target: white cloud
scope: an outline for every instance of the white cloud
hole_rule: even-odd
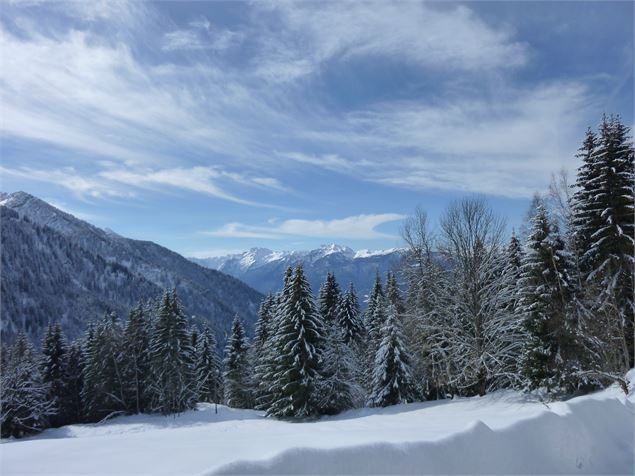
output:
[[[597,105],[587,88],[578,82],[542,84],[528,89],[500,88],[487,98],[477,98],[464,94],[451,95],[433,101],[405,101],[385,103],[372,108],[347,114],[339,121],[305,133],[307,138],[319,144],[322,149],[332,149],[339,154],[310,155],[302,152],[288,152],[281,155],[291,160],[354,176],[365,180],[414,189],[438,189],[468,192],[476,192],[509,197],[530,197],[535,190],[547,185],[551,172],[573,164],[573,159],[586,118]],[[343,158],[340,154],[364,159]]]
[[[1,134],[19,139],[41,141],[72,152],[50,166],[54,171],[73,165],[77,176],[91,177],[80,170],[108,161],[93,188],[129,186],[159,190],[165,185],[250,205],[236,185],[256,187],[267,192],[287,192],[285,172],[292,168],[310,174],[310,167],[319,167],[358,179],[411,189],[432,188],[525,197],[547,182],[550,173],[570,161],[579,141],[580,124],[589,118],[593,91],[573,82],[514,87],[513,80],[499,75],[510,66],[522,66],[528,59],[528,47],[515,40],[512,32],[489,27],[466,6],[413,3],[252,3],[252,14],[237,32],[216,28],[203,16],[176,29],[172,22],[143,21],[151,4],[124,3],[126,15],[133,18],[125,30],[107,2],[84,8],[82,3],[63,5],[86,21],[114,21],[106,34],[96,28],[70,29],[52,34],[32,20],[18,33],[0,28],[0,48],[5,53],[0,71]],[[381,103],[361,102],[356,110],[330,110],[301,83],[279,84],[278,79],[293,80],[323,70],[342,60],[380,57],[415,64],[426,70],[449,69],[456,80],[439,79],[440,91],[434,96]],[[177,64],[169,61],[160,46],[176,51],[198,44],[222,49],[245,39],[251,42],[243,62],[223,63],[218,55],[190,54],[195,60]],[[142,61],[136,51],[140,44],[151,47],[153,62]],[[276,81],[261,81],[262,75]]]
[[[227,30],[212,31],[206,30],[202,32],[198,29],[181,29],[169,32],[164,35],[162,49],[166,51],[191,50],[206,50],[223,51],[239,43],[242,39],[242,35],[238,33]]]
[[[79,198],[127,198],[134,197],[134,193],[128,190],[115,187],[97,178],[90,177],[79,174],[74,168],[68,167],[61,169],[36,169],[28,167],[12,168],[0,166],[0,173],[19,178],[24,179],[53,184],[66,188]]]
[[[282,239],[291,236],[313,237],[347,239],[375,239],[396,238],[392,235],[376,231],[377,227],[383,224],[403,219],[404,215],[392,213],[384,214],[365,214],[338,219],[328,220],[314,220],[294,219],[286,220],[274,226],[255,226],[238,223],[228,223],[216,230],[203,232],[210,236],[232,238]]]
[[[260,39],[265,53],[258,60],[260,74],[270,79],[289,80],[319,70],[327,61],[365,56],[381,56],[400,59],[429,68],[445,70],[478,71],[509,68],[525,64],[528,56],[527,46],[514,40],[510,32],[491,28],[465,6],[442,6],[420,2],[277,2],[255,5],[267,12],[276,14],[283,27],[272,31]]]

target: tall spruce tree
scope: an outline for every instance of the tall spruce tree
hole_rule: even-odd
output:
[[[385,320],[385,297],[381,280],[378,272],[368,300],[368,306],[365,313],[365,324],[368,334],[369,341],[370,346],[376,346],[380,336],[381,328]],[[373,348],[372,352],[374,355],[375,348]]]
[[[198,340],[196,355],[195,370],[195,379],[197,386],[197,398],[198,402],[218,403],[222,402],[223,394],[223,387],[221,371],[221,363],[218,355],[216,339],[213,334],[206,325]]]
[[[349,345],[356,344],[361,345],[365,331],[363,322],[361,318],[360,309],[357,296],[352,281],[347,291],[341,296],[338,308],[338,313],[337,320],[343,332],[344,342]]]
[[[267,414],[279,417],[293,417],[300,418],[318,415],[320,408],[316,389],[321,377],[321,362],[324,345],[325,333],[324,324],[313,300],[310,286],[301,266],[297,266],[295,273],[283,292],[283,298],[280,302],[276,335],[273,345],[277,354],[273,375],[271,404],[267,410]]]
[[[149,353],[151,375],[149,381],[150,403],[150,410],[166,414],[177,413],[193,407],[195,394],[192,375],[190,338],[185,317],[178,302],[175,290],[171,293],[166,290],[158,311],[158,315],[151,339]]]
[[[228,340],[225,351],[224,370],[223,378],[225,399],[227,405],[234,408],[253,408],[253,395],[251,385],[249,359],[249,347],[243,326],[240,318],[237,314],[233,319],[231,334]]]
[[[65,358],[65,363],[64,367],[65,371],[65,393],[67,397],[67,414],[70,422],[74,423],[83,421],[84,416],[83,407],[82,393],[84,377],[84,370],[83,366],[84,360],[84,356],[82,346],[79,341],[74,341],[68,348]]]
[[[328,272],[325,280],[320,289],[318,300],[318,310],[320,313],[325,324],[329,324],[337,321],[337,310],[341,295],[341,291],[339,285],[336,280],[334,273]]]
[[[49,390],[47,398],[54,403],[56,409],[56,413],[50,417],[50,426],[57,427],[70,423],[69,406],[66,383],[66,359],[67,346],[58,323],[54,325],[50,324],[43,340],[42,351],[42,374],[43,382],[48,385]]]
[[[86,345],[84,368],[84,382],[82,399],[84,403],[86,416],[89,421],[94,421],[126,412],[125,385],[123,370],[122,329],[115,313],[106,313],[103,318],[94,328],[90,330]]]
[[[256,398],[256,408],[262,410],[269,410],[275,397],[275,384],[277,380],[276,376],[278,365],[278,358],[279,350],[277,346],[282,310],[291,293],[293,278],[293,269],[289,266],[285,271],[283,279],[283,286],[281,292],[274,296],[274,301],[270,310],[271,315],[265,344],[261,348],[260,360],[256,364],[255,369],[255,373],[257,377]]]
[[[123,372],[125,376],[126,388],[126,396],[127,408],[136,413],[143,413],[148,405],[148,396],[145,390],[150,374],[150,364],[148,351],[150,343],[150,325],[143,305],[139,304],[130,311],[128,321],[124,330],[123,345]]]
[[[374,363],[372,385],[368,403],[372,406],[381,407],[414,401],[416,397],[412,380],[408,348],[407,350],[402,330],[402,325],[398,317],[396,308],[393,304],[389,304],[387,310],[387,317],[381,329],[380,345],[377,350]]]
[[[549,392],[564,392],[571,391],[572,379],[575,340],[569,317],[569,299],[570,293],[564,254],[564,244],[543,205],[539,204],[535,213],[524,256],[519,283],[521,287],[521,306],[528,338],[522,360],[524,372],[528,379],[530,388],[546,387]]]
[[[265,377],[267,366],[268,348],[268,344],[274,332],[274,320],[276,308],[276,297],[270,293],[265,298],[262,302],[259,309],[259,316],[255,326],[254,338],[250,349],[251,353],[250,357],[253,370],[252,375],[252,386],[254,394],[254,406],[258,408],[261,402],[261,398],[266,394],[267,384]]]
[[[318,405],[321,413],[326,414],[336,414],[344,410],[353,408],[363,403],[364,392],[357,380],[360,374],[359,363],[352,346],[345,341],[345,331],[336,322],[325,324],[326,330],[326,344],[322,357],[321,378],[318,385],[317,392]]]
[[[405,308],[395,273],[391,272],[388,272],[386,282],[386,297],[389,302],[395,306],[399,315],[400,315],[404,312]]]
[[[2,404],[0,410],[0,428],[2,437],[19,437],[42,430],[48,426],[48,419],[56,413],[54,402],[48,399],[49,385],[43,382],[40,368],[31,345],[24,334],[20,332],[15,343],[7,353],[0,377],[0,400]]]
[[[600,353],[603,361],[598,363],[600,369],[620,374],[635,365],[634,334],[633,326],[634,312],[633,294],[635,257],[634,253],[635,237],[634,151],[628,129],[618,117],[605,117],[600,125],[598,137],[588,131],[580,153],[583,163],[578,172],[577,191],[574,197],[574,225],[580,256],[580,269],[586,290],[588,313],[596,323],[591,323],[591,327],[600,338]],[[602,348],[610,348],[612,352],[604,352]]]

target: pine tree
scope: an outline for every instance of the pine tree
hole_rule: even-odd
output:
[[[588,315],[599,322],[590,324],[602,341],[601,346],[611,348],[613,352],[599,352],[604,355],[599,365],[605,371],[621,373],[635,365],[633,330],[634,309],[633,296],[633,278],[635,234],[634,151],[629,135],[629,130],[618,117],[604,117],[597,138],[592,132],[588,131],[580,155],[584,163],[579,170],[577,182],[578,189],[574,197],[574,227],[580,254],[580,269],[587,292]]]
[[[145,390],[146,384],[150,376],[150,364],[148,351],[150,343],[150,327],[146,312],[141,304],[130,311],[129,318],[124,331],[123,340],[123,372],[126,385],[126,406],[137,414],[146,411],[148,396]]]
[[[403,313],[405,309],[403,301],[395,273],[391,272],[388,272],[386,282],[386,297],[389,302],[395,306],[399,315]]]
[[[267,409],[267,414],[279,417],[294,417],[299,418],[313,416],[319,414],[319,404],[315,390],[321,375],[320,365],[324,343],[325,328],[320,315],[315,306],[309,284],[305,277],[302,267],[298,266],[293,277],[284,291],[279,310],[276,336],[273,345],[277,353],[273,378],[271,406]]]
[[[199,402],[218,403],[222,402],[223,390],[221,370],[221,363],[217,351],[217,344],[214,335],[206,325],[200,338],[199,336],[196,354],[195,375],[195,380],[197,384],[197,398]]]
[[[387,310],[387,318],[381,330],[381,341],[376,353],[373,372],[372,387],[368,402],[372,406],[381,407],[414,401],[416,397],[412,380],[409,358],[402,331],[402,326],[397,314],[397,308],[391,303]]]
[[[341,296],[341,292],[339,286],[333,273],[328,272],[325,282],[321,286],[318,299],[318,310],[325,324],[329,324],[337,321],[337,309]]]
[[[293,280],[293,269],[288,266],[284,273],[283,282],[283,286],[281,292],[276,295],[269,311],[270,315],[270,323],[266,326],[267,332],[265,344],[259,345],[261,350],[259,360],[255,366],[255,377],[257,378],[256,395],[256,408],[260,410],[264,410],[268,411],[273,402],[276,382],[277,362],[279,350],[277,347],[278,337],[280,330],[281,315],[284,303],[290,298]],[[258,335],[255,339],[259,340]]]
[[[186,322],[175,292],[170,293],[166,291],[158,311],[158,316],[150,343],[150,370],[151,376],[149,381],[150,401],[150,410],[165,414],[177,413],[192,408],[194,404],[195,391],[192,378],[190,338]]]
[[[352,281],[347,292],[341,298],[339,303],[337,320],[341,329],[343,330],[344,342],[349,345],[356,344],[361,345],[365,331],[362,319],[361,320],[360,309],[356,293]]]
[[[344,410],[353,408],[363,403],[363,390],[358,381],[358,376],[360,375],[359,362],[351,346],[346,342],[344,329],[335,323],[326,324],[327,331],[326,344],[322,358],[322,378],[319,382],[317,390],[317,396],[320,413],[327,414],[336,414]]]
[[[380,276],[377,274],[368,302],[368,306],[365,315],[365,324],[368,334],[369,341],[370,346],[376,346],[380,336],[381,328],[385,320],[384,312],[385,304],[385,298]],[[376,349],[374,347],[371,352],[374,354]]]
[[[263,398],[267,393],[268,383],[265,376],[268,368],[268,345],[274,333],[274,321],[276,309],[276,297],[270,293],[265,298],[261,304],[259,311],[259,317],[256,323],[254,337],[251,348],[251,355],[252,367],[254,370],[252,375],[253,379],[252,386],[254,390],[254,407],[259,408]]]
[[[49,387],[48,400],[54,403],[56,409],[56,413],[50,417],[50,425],[57,428],[70,422],[70,418],[68,414],[68,398],[66,391],[65,376],[66,378],[65,359],[67,348],[66,343],[63,337],[59,324],[53,325],[48,326],[43,342],[42,349],[42,360],[43,362],[42,373],[43,382]]]
[[[69,422],[74,423],[83,421],[84,415],[83,409],[84,407],[82,397],[84,368],[83,370],[84,355],[80,342],[73,342],[69,347],[65,357],[65,362],[64,366],[65,372],[64,382],[65,386],[65,392],[67,399],[67,406]]]
[[[84,403],[87,420],[92,421],[127,412],[125,397],[125,383],[123,373],[122,330],[116,315],[108,312],[87,337],[84,367],[84,383],[82,399]]]
[[[235,408],[252,408],[253,404],[253,398],[251,386],[249,361],[248,356],[249,348],[242,323],[238,315],[236,315],[233,321],[231,334],[228,340],[225,352],[224,371],[223,378],[224,384],[225,400],[228,406]]]
[[[0,378],[0,400],[2,404],[0,411],[0,428],[2,437],[19,437],[23,435],[40,431],[48,426],[48,419],[56,413],[54,402],[48,400],[49,386],[43,382],[42,376],[32,348],[25,335],[20,332],[14,345],[8,352]]]
[[[530,388],[546,387],[551,392],[571,391],[572,357],[577,353],[573,350],[574,338],[568,318],[569,314],[568,306],[570,293],[564,255],[564,244],[554,224],[550,222],[548,214],[544,206],[538,205],[534,218],[523,261],[520,281],[521,291],[521,306],[528,338],[523,358],[524,372],[529,381]]]

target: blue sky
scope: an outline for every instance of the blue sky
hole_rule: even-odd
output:
[[[547,189],[551,174],[563,168],[573,174],[577,165],[575,153],[587,125],[596,125],[603,113],[619,113],[630,126],[633,122],[633,2],[608,2],[328,3],[316,2],[42,2],[25,0],[4,2],[0,10],[1,188],[5,191],[26,190],[97,225],[130,237],[152,240],[189,256],[210,256],[261,246],[277,249],[307,249],[329,241],[369,249],[399,246],[399,221],[419,204],[428,211],[433,224],[448,202],[468,194],[483,194],[513,228],[519,225],[533,192]]]

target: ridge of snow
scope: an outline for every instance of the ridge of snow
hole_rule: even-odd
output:
[[[389,249],[377,250],[361,249],[355,252],[353,259],[367,258],[377,256],[383,256],[398,252],[402,250],[401,248],[391,248]]]
[[[615,386],[606,390],[567,401],[545,404],[535,397],[511,391],[494,392],[485,396],[399,405],[383,408],[363,408],[312,421],[294,423],[267,418],[259,411],[232,409],[219,405],[217,414],[211,404],[199,404],[199,410],[185,412],[177,416],[141,415],[118,417],[102,424],[75,425],[47,430],[39,435],[21,440],[6,440],[0,446],[1,468],[7,474],[162,474],[417,474],[537,474],[606,473],[633,474],[633,432],[635,395],[627,397]]]
[[[340,255],[349,260],[361,259],[377,256],[386,256],[401,251],[400,247],[381,250],[370,250],[366,249],[355,251],[347,246],[332,243],[322,245],[318,248],[312,250],[290,251],[281,250],[279,251],[274,251],[264,248],[253,248],[242,253],[202,259],[213,265],[217,269],[222,269],[234,262],[242,272],[248,269],[254,269],[264,265],[278,261],[293,260],[307,260],[311,262],[333,255]]]

